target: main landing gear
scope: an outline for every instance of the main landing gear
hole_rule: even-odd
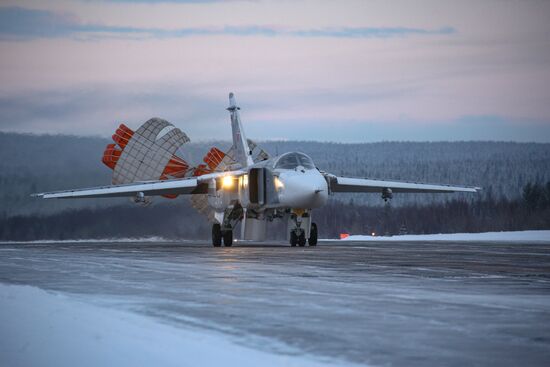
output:
[[[318,234],[316,222],[311,224],[310,236],[308,240],[309,246],[316,246],[318,241]]]
[[[224,246],[228,247],[232,246],[233,240],[233,234],[232,230],[221,230],[221,225],[215,222],[212,226],[212,243],[214,247],[220,247],[223,239],[223,242]]]
[[[305,246],[306,242],[306,235],[305,230],[300,228],[296,228],[290,232],[290,245],[295,246],[297,245],[301,247]],[[310,246],[316,246],[318,241],[318,235],[316,222],[311,224],[310,236],[307,240]]]

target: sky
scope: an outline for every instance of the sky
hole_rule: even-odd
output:
[[[255,140],[312,140],[341,142],[483,140],[550,142],[550,1],[467,1],[317,1],[115,0],[48,1],[2,0],[0,7],[0,131],[110,136],[121,121],[134,128],[152,117],[163,117],[181,129],[194,141],[229,139],[228,92],[235,92],[247,136]]]

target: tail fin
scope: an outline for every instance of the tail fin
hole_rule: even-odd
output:
[[[235,98],[233,93],[229,93],[229,102],[230,106],[226,110],[230,111],[232,129],[233,145],[235,153],[235,159],[243,168],[249,166],[253,164],[252,153],[245,135],[241,124],[239,112],[240,108],[237,106]]]

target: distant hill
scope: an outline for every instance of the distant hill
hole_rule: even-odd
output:
[[[389,142],[354,144],[290,141],[270,142],[259,143],[267,151],[272,154],[296,150],[305,152],[313,158],[319,168],[339,175],[441,183],[447,183],[482,186],[484,190],[479,197],[518,198],[522,187],[528,182],[544,182],[550,180],[550,144],[499,142]],[[100,162],[102,152],[109,140],[104,138],[0,133],[0,215],[7,218],[16,214],[47,214],[70,208],[96,208],[117,205],[132,205],[128,199],[70,200],[54,200],[46,202],[28,196],[35,192],[110,184],[111,171]],[[193,163],[198,163],[210,146],[229,147],[229,142],[188,143],[182,151],[184,158]],[[440,201],[458,197],[456,195],[396,195],[392,205],[398,206],[404,203]],[[382,205],[377,194],[334,196],[340,200],[352,200],[357,204]],[[156,203],[183,205],[182,200],[157,199]]]

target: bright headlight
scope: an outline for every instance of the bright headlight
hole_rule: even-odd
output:
[[[278,177],[274,177],[274,185],[277,190],[279,190],[283,188],[284,188],[284,184],[283,183]]]
[[[226,189],[232,188],[234,184],[234,178],[231,176],[224,176],[222,179],[222,187]]]

